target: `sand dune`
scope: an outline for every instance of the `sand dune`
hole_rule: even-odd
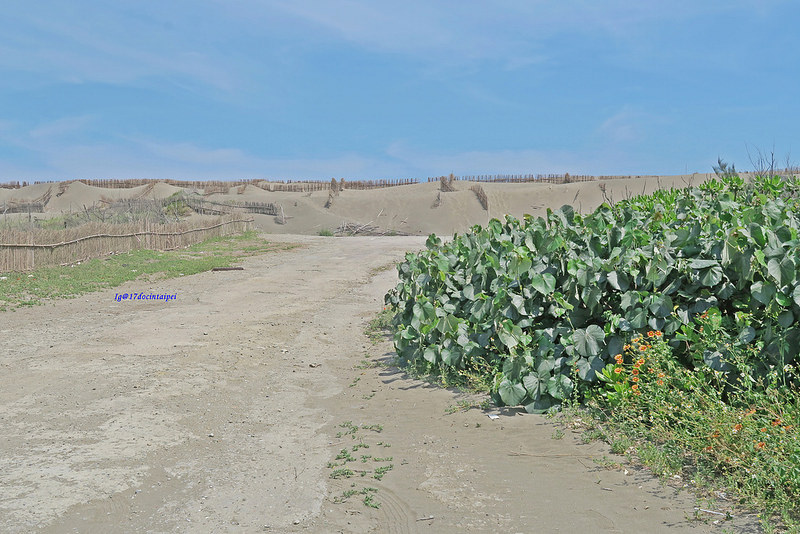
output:
[[[660,188],[679,188],[699,184],[713,176],[709,174],[648,176],[562,184],[530,183],[479,183],[460,181],[454,182],[455,192],[441,192],[439,183],[424,183],[368,190],[343,190],[329,202],[329,191],[301,192],[267,191],[250,184],[242,189],[233,187],[226,193],[216,193],[204,197],[215,202],[256,202],[275,203],[282,207],[285,215],[285,224],[279,224],[275,217],[256,215],[256,225],[268,233],[299,234],[316,234],[324,230],[333,231],[344,223],[376,226],[384,231],[415,235],[434,233],[446,235],[464,231],[476,224],[484,224],[491,218],[501,218],[508,213],[519,218],[526,214],[537,216],[544,215],[547,209],[569,204],[582,213],[590,212],[605,201],[617,201]],[[45,209],[45,216],[78,210],[109,200],[140,197],[163,199],[183,189],[177,186],[159,183],[126,189],[103,188],[72,181],[65,186],[60,183],[38,184],[16,189],[0,189],[0,214],[4,204],[35,201],[50,193]],[[474,184],[482,187],[488,199],[488,210],[484,210],[471,188]],[[187,192],[204,192],[186,188]]]

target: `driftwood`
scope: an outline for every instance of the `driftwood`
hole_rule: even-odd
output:
[[[407,235],[411,235],[407,233],[394,230],[384,230],[375,225],[371,222],[364,224],[344,222],[341,223],[334,233],[337,236],[354,236],[358,235],[367,236]]]

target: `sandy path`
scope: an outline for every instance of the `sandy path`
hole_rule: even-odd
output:
[[[373,345],[361,334],[396,275],[382,268],[423,243],[425,238],[325,238],[293,236],[277,239],[304,243],[304,248],[246,259],[243,271],[209,273],[157,283],[135,282],[118,289],[40,307],[2,314],[0,325],[0,427],[0,531],[7,532],[509,532],[608,532],[713,531],[717,527],[687,521],[695,502],[639,474],[598,468],[591,460],[608,453],[602,445],[579,445],[576,436],[552,439],[553,427],[545,418],[508,414],[493,422],[479,409],[447,415],[458,394],[409,379],[391,367],[358,365],[387,359],[389,343]],[[381,479],[330,479],[327,464],[343,448],[358,442],[369,446],[371,455],[389,457],[394,468]],[[113,294],[127,290],[178,293],[177,300],[169,303],[137,301],[114,302]],[[379,509],[365,507],[357,495],[338,505],[332,499],[350,488],[374,487]],[[380,424],[383,431],[359,429],[358,440],[336,436],[345,420],[357,425]]]

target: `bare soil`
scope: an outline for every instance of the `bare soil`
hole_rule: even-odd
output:
[[[757,531],[747,519],[730,521],[701,511],[701,521],[694,520],[696,501],[689,493],[669,487],[632,468],[605,468],[594,460],[618,461],[602,443],[583,444],[571,431],[559,440],[552,420],[502,409],[447,412],[466,395],[413,379],[391,365],[391,344],[385,340],[374,345],[362,332],[381,307],[384,293],[396,283],[393,265],[406,251],[423,247],[424,237],[342,238],[270,236],[278,240],[302,243],[304,247],[246,259],[242,271],[213,272],[160,282],[131,282],[124,287],[0,315],[0,531],[5,532],[558,532],[690,532]],[[393,468],[377,481],[373,472],[333,480],[329,466],[341,449],[358,444],[365,445],[352,454],[386,458]],[[114,301],[114,294],[128,290],[178,293],[174,301]],[[337,503],[348,491],[366,488],[379,508],[366,506],[360,493]],[[346,421],[360,427],[355,436],[344,433]],[[378,464],[368,458],[364,470]]]

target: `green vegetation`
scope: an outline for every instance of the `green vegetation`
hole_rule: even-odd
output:
[[[348,479],[356,477],[363,478],[369,477],[380,481],[390,471],[394,468],[393,457],[374,457],[370,455],[361,455],[357,457],[352,454],[362,449],[369,449],[370,445],[364,442],[362,437],[359,433],[360,430],[370,430],[380,434],[384,426],[377,424],[354,425],[350,420],[338,425],[342,430],[337,433],[337,439],[349,436],[358,442],[349,447],[340,450],[333,462],[329,462],[327,467],[331,470],[329,477],[333,479]],[[366,487],[356,490],[354,482],[348,490],[344,491],[340,496],[332,498],[334,503],[343,503],[350,497],[356,495],[363,495],[365,507],[380,508],[380,503],[376,501],[374,495],[378,490],[371,487]],[[358,469],[347,467],[349,463],[374,465],[374,469]],[[375,444],[376,446],[389,447],[390,445],[382,441]]]
[[[46,267],[27,273],[0,273],[0,312],[22,306],[29,306],[60,298],[71,298],[93,291],[116,287],[128,281],[144,278],[151,280],[163,279],[199,273],[217,267],[229,267],[241,258],[294,247],[294,245],[272,244],[261,238],[253,230],[240,235],[213,238],[185,249],[165,252],[141,250],[91,260],[67,267]]]
[[[374,318],[370,322],[364,332],[364,333],[374,345],[378,343],[386,338],[390,337],[392,332],[392,320],[394,316],[394,311],[389,307],[386,307]]]
[[[729,347],[728,360],[732,368],[730,373],[716,371],[707,366],[688,368],[679,362],[659,331],[651,331],[644,335],[634,336],[616,359],[601,372],[603,387],[587,392],[586,410],[579,411],[582,424],[602,428],[601,434],[612,446],[612,451],[621,454],[634,450],[633,459],[646,465],[656,474],[669,477],[680,476],[700,490],[721,487],[737,496],[740,503],[764,509],[764,522],[777,517],[793,532],[799,532],[796,504],[800,494],[800,395],[791,382],[798,377],[798,366],[789,363],[783,368],[774,367],[763,377],[752,371],[755,346]],[[720,343],[719,338],[727,336],[719,310],[713,309],[698,317],[691,328],[699,335],[691,345],[690,352],[701,354]]]
[[[424,252],[408,255],[398,267],[400,282],[385,298],[395,312],[395,347],[401,361],[414,371],[444,376],[483,377],[497,405],[524,406],[528,412],[541,413],[584,402],[590,409],[592,437],[608,439],[615,451],[632,453],[662,474],[681,472],[696,483],[711,480],[765,510],[764,518],[776,513],[789,528],[798,530],[796,504],[800,494],[800,374],[795,363],[800,352],[800,238],[800,179],[762,176],[747,184],[725,166],[717,179],[686,190],[661,191],[600,208],[583,217],[567,205],[540,218],[494,220],[446,243],[432,235]]]
[[[319,236],[323,236],[330,237],[334,236],[334,232],[329,229],[320,229],[318,233]]]

